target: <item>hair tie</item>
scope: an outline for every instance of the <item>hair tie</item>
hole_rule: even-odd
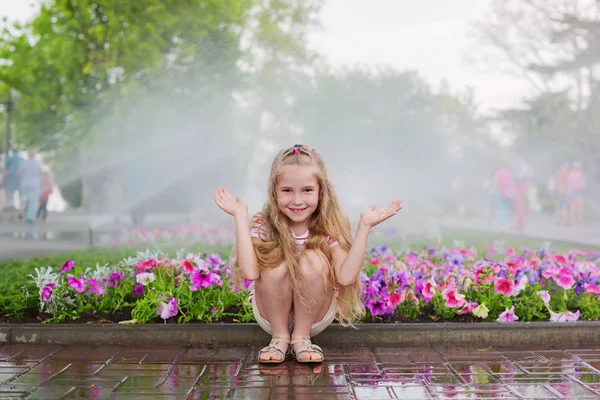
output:
[[[293,146],[294,148],[294,154],[298,155],[300,154],[300,150],[299,150],[301,146],[301,145],[302,144],[298,143]]]

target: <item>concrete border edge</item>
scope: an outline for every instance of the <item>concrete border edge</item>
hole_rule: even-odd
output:
[[[389,346],[467,346],[471,345],[484,346],[520,346],[537,345],[571,347],[600,343],[600,322],[578,322],[565,323],[540,322],[507,324],[487,323],[422,323],[400,324],[357,324],[357,329],[334,324],[315,338],[315,342],[321,345],[330,347]],[[0,324],[0,344],[14,344],[113,345],[192,346],[264,346],[269,337],[257,324],[155,324],[127,326],[114,324],[59,324],[55,325],[35,324]]]

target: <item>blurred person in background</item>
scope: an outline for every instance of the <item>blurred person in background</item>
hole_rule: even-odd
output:
[[[526,203],[528,187],[530,184],[532,174],[531,169],[525,158],[519,156],[517,163],[515,177],[515,202],[516,224],[516,230],[524,230],[525,226]]]
[[[39,202],[39,207],[37,211],[37,219],[41,219],[45,222],[47,218],[47,206],[49,198],[53,191],[53,187],[54,185],[50,175],[49,171],[45,170],[42,175],[41,192]]]
[[[11,154],[6,159],[4,165],[3,182],[5,197],[4,207],[11,207],[16,211],[18,205],[15,201],[15,194],[18,194],[21,200],[22,196],[20,192],[21,184],[21,178],[18,173],[20,166],[24,160],[19,156],[18,152],[11,148]],[[24,207],[20,206],[21,210]]]
[[[563,163],[554,176],[554,190],[556,210],[556,223],[560,225],[569,225],[569,180],[570,172],[568,163]]]
[[[501,162],[495,172],[493,181],[496,195],[496,213],[500,230],[506,230],[507,228],[508,218],[515,201],[515,184],[513,175],[505,162]]]
[[[583,223],[584,205],[584,195],[586,184],[581,162],[576,161],[569,173],[568,179],[569,205],[569,215],[571,223]]]
[[[35,149],[28,149],[28,159],[21,162],[17,173],[21,179],[20,193],[25,201],[25,208],[24,212],[26,221],[31,224],[35,222],[40,195],[42,178],[42,168],[41,163],[36,159],[37,154]]]

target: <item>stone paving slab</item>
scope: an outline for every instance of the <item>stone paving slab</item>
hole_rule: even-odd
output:
[[[257,363],[258,348],[248,347],[220,348],[177,347],[82,346],[12,344],[0,346],[0,399],[218,399],[491,399],[600,399],[600,345],[569,349],[535,346],[525,348],[492,346],[484,348],[470,347],[324,347],[326,362],[319,364],[301,364],[291,359],[277,365],[265,365]]]

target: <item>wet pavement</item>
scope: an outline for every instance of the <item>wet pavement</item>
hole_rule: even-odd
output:
[[[257,364],[257,349],[243,348],[162,348],[107,346],[94,347],[80,346],[2,345],[0,349],[0,398],[55,399],[91,398],[96,399],[215,399],[223,398],[252,399],[532,399],[600,399],[600,347],[562,350],[543,348],[534,349],[504,348],[325,348],[326,363],[303,365],[291,360],[279,365]]]

